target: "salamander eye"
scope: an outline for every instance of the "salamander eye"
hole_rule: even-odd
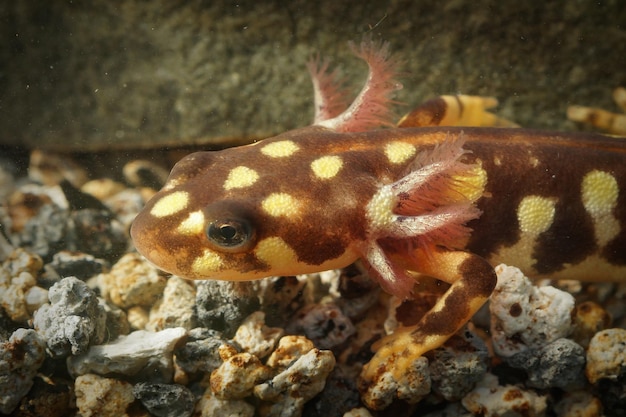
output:
[[[214,221],[208,225],[206,233],[210,242],[223,250],[236,252],[242,250],[246,250],[252,241],[253,231],[251,226],[248,221],[240,219],[220,219]]]

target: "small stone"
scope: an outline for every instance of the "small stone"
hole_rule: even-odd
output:
[[[214,330],[203,328],[197,328],[189,331],[187,342],[181,347],[175,351],[175,357],[177,365],[183,370],[188,373],[210,373],[221,365],[223,361],[219,354],[219,350],[220,346],[229,344],[221,335],[221,333]]]
[[[278,341],[284,334],[284,330],[280,328],[270,328],[265,325],[265,313],[258,311],[247,317],[237,330],[233,340],[240,345],[243,350],[256,356],[261,359],[269,355],[276,345]]]
[[[611,315],[601,306],[595,302],[587,301],[577,306],[574,319],[575,325],[571,338],[575,340],[579,344],[585,348],[588,347],[591,338],[598,332],[611,326]]]
[[[222,332],[228,337],[232,336],[246,317],[259,309],[260,305],[255,282],[235,282],[227,281],[207,280],[197,282],[196,293],[196,310],[198,318],[198,324],[202,327],[213,329]]]
[[[68,245],[68,249],[75,250],[91,254],[98,258],[102,258],[111,261],[116,260],[126,252],[128,243],[127,235],[127,231],[123,226],[108,209],[101,209],[90,208],[72,211],[71,216],[72,223],[74,228],[73,245]]]
[[[479,415],[485,417],[499,417],[503,416],[512,417],[540,417],[545,415],[547,404],[547,397],[544,395],[539,395],[534,392],[513,385],[500,386],[496,377],[491,374],[486,374],[484,379],[475,389],[462,399],[463,406],[473,415]]]
[[[338,346],[344,343],[348,338],[354,334],[356,330],[350,319],[344,315],[342,311],[334,304],[326,303],[324,304],[311,304],[298,311],[293,319],[288,325],[286,329],[288,333],[295,334],[303,334],[317,346],[323,349],[330,349]]]
[[[580,391],[566,392],[563,397],[554,407],[557,417],[597,417],[603,415],[601,402],[590,393],[585,390],[578,390]]]
[[[591,339],[587,353],[587,362],[585,372],[589,381],[595,383],[602,379],[616,380],[626,372],[626,329],[613,328],[599,332]]]
[[[358,407],[360,408],[355,408],[343,414],[343,417],[372,417],[372,415],[367,409],[363,407]]]
[[[219,350],[221,356],[224,362],[215,370],[211,373],[210,384],[212,390],[216,397],[223,399],[242,399],[252,394],[254,386],[270,377],[269,369],[261,363],[257,357],[246,352],[237,353],[235,349],[229,346],[223,345]]]
[[[166,383],[172,381],[173,371],[172,355],[176,345],[186,336],[186,330],[182,328],[171,328],[155,333],[140,330],[133,332],[126,336],[121,336],[105,345],[92,346],[89,351],[81,355],[68,358],[67,364],[68,370],[73,376],[95,373],[100,375],[119,374],[141,378],[148,378],[152,381]]]
[[[230,399],[226,400],[218,398],[214,395],[210,387],[208,387],[196,406],[196,412],[201,412],[200,417],[213,417],[222,416],[245,417],[253,417],[255,414],[255,407],[243,400],[235,399]]]
[[[17,329],[11,336],[8,341],[0,344],[0,413],[5,414],[11,413],[21,400],[28,392],[33,384],[33,379],[41,366],[45,358],[45,342],[33,329]]]
[[[50,304],[45,304],[35,312],[33,323],[35,328],[46,340],[48,350],[52,356],[56,358],[66,356],[70,354],[77,355],[86,351],[91,344],[99,344],[105,339],[106,321],[107,316],[96,295],[84,282],[74,277],[68,277],[55,284],[49,291]]]
[[[326,380],[324,388],[321,393],[317,395],[305,405],[303,415],[306,416],[340,416],[361,405],[360,396],[356,384],[356,380],[358,373],[354,367],[347,366],[338,362],[335,367]]]
[[[37,285],[36,277],[42,267],[42,261],[40,257],[33,253],[28,252],[22,249],[15,249],[0,267],[0,305],[12,321],[20,323],[31,319],[33,312],[42,305],[47,303],[47,291]]]
[[[91,374],[78,376],[75,381],[75,385],[76,405],[81,417],[126,417],[130,415],[127,412],[129,406],[134,400],[132,385],[126,382],[110,378],[106,378]]]
[[[180,327],[190,330],[195,327],[195,317],[194,306],[196,294],[194,285],[188,281],[178,277],[173,276],[168,279],[163,292],[163,298],[157,301],[150,311],[148,323],[146,325],[146,330],[153,331],[161,330],[165,328]]]
[[[262,301],[263,309],[266,313],[266,324],[273,326],[284,326],[288,318],[292,317],[295,312],[304,305],[307,285],[307,281],[293,276],[287,276],[285,277],[274,277],[260,280],[258,284],[258,288],[259,297]]]
[[[53,269],[59,277],[74,276],[84,281],[98,274],[102,273],[109,268],[108,262],[102,259],[97,258],[90,254],[79,252],[61,251],[54,254],[51,262],[45,266]]]
[[[428,365],[428,361],[426,357],[422,357],[413,358],[409,366],[403,370],[402,377],[398,380],[394,375],[393,368],[379,373],[376,380],[362,394],[362,400],[369,408],[380,410],[387,408],[393,402],[398,399],[414,404],[420,401],[431,392],[431,380]],[[389,363],[394,363],[392,359]]]
[[[104,201],[114,195],[126,189],[125,185],[108,178],[102,178],[100,179],[96,179],[85,182],[80,188],[82,192],[86,193],[96,198],[101,201]]]
[[[127,315],[128,321],[131,326],[134,330],[144,330],[149,320],[149,312],[144,307],[138,306],[134,306],[127,309]]]
[[[528,375],[527,386],[541,389],[554,388],[567,388],[575,384],[581,385],[584,381],[583,374],[585,363],[585,353],[583,347],[571,340],[562,338],[540,348],[525,350],[506,359],[507,363],[514,368],[523,369]]]
[[[561,338],[568,336],[572,330],[572,318],[575,305],[574,299],[570,294],[550,286],[540,287],[535,287],[529,279],[517,268],[500,265],[495,268],[498,275],[498,283],[491,297],[490,309],[491,313],[491,328],[493,344],[496,353],[503,357],[508,357],[526,349],[537,348]]]
[[[167,281],[159,272],[156,268],[148,263],[138,253],[130,253],[125,255],[114,265],[109,273],[101,274],[97,277],[98,286],[103,297],[119,307],[126,308],[134,306],[152,306],[157,300],[161,298]]]
[[[45,376],[39,376],[34,379],[34,384],[25,397],[21,400],[19,406],[14,410],[13,417],[64,417],[74,415],[75,411],[74,396],[73,387],[74,383],[61,378],[49,378]]]
[[[488,349],[483,340],[466,330],[460,335],[455,335],[443,346],[433,351],[429,366],[429,371],[432,383],[432,391],[448,401],[458,401],[474,388],[475,384],[482,379],[487,371],[490,360]]]
[[[335,366],[335,359],[331,351],[314,348],[300,357],[286,369],[279,373],[270,380],[254,387],[254,395],[262,400],[272,403],[263,415],[270,416],[301,416],[304,404],[322,391],[325,385],[328,376]]]
[[[188,417],[192,414],[195,404],[195,398],[192,392],[187,388],[181,385],[166,384],[139,383],[134,386],[133,391],[135,397],[140,400],[144,407],[153,415],[157,417]]]

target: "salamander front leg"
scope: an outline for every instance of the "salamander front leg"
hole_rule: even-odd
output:
[[[450,288],[438,301],[432,309],[425,314],[417,325],[401,329],[379,341],[377,345],[378,349],[369,363],[365,365],[360,376],[359,389],[367,406],[374,409],[383,409],[390,404],[390,393],[384,390],[393,385],[388,384],[390,377],[397,385],[408,384],[416,377],[410,374],[414,362],[425,353],[440,346],[466,324],[475,313],[487,300],[496,284],[496,275],[494,270],[483,258],[467,252],[457,251],[435,250],[434,252],[416,251],[415,260],[419,267],[419,272],[442,280],[451,284]]]

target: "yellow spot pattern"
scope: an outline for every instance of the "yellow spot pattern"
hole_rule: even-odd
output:
[[[290,195],[285,193],[273,193],[263,200],[261,204],[264,211],[268,214],[275,217],[286,216],[294,216],[298,214],[299,208],[299,204],[297,200]]]
[[[194,273],[200,276],[210,278],[210,274],[217,272],[221,268],[223,261],[220,255],[210,250],[205,250],[202,256],[197,257],[194,261],[191,267],[193,272]]]
[[[261,148],[261,151],[264,155],[275,158],[279,158],[291,156],[293,154],[299,149],[298,145],[294,142],[289,140],[284,140],[267,144]]]
[[[457,193],[465,199],[472,202],[478,200],[483,194],[487,183],[488,175],[486,171],[482,168],[482,164],[478,161],[479,164],[474,166],[470,169],[460,175],[453,176],[454,182],[451,187],[451,190]]]
[[[177,213],[186,208],[189,203],[189,194],[184,191],[177,191],[163,197],[158,201],[155,204],[150,211],[151,215],[159,218],[169,216]]]
[[[392,210],[396,202],[394,195],[389,186],[383,186],[371,199],[366,208],[366,215],[368,219],[370,229],[374,230],[378,230],[388,225],[394,221],[395,216]]]
[[[520,203],[517,210],[517,215],[521,231],[536,236],[546,231],[553,223],[555,211],[555,202],[545,197],[532,195],[524,198]]]
[[[415,146],[405,142],[395,141],[387,144],[384,149],[385,154],[390,163],[395,164],[400,164],[405,162],[414,156],[416,152]]]
[[[341,158],[337,156],[325,156],[314,160],[311,164],[311,168],[315,176],[321,179],[329,179],[335,177],[343,166],[343,162]]]
[[[582,184],[581,190],[583,203],[586,210],[593,215],[598,215],[607,214],[614,210],[617,204],[619,189],[616,179],[609,173],[602,171],[594,170],[585,175]]]
[[[196,211],[191,213],[178,227],[177,232],[184,235],[189,235],[202,234],[204,231],[205,223],[204,225],[205,219],[204,215],[202,211]]]
[[[273,269],[276,269],[284,272],[288,268],[292,268],[297,265],[297,257],[293,249],[282,239],[278,237],[269,237],[259,242],[256,247],[255,252],[256,257],[267,264]]]
[[[595,170],[588,173],[583,179],[581,186],[581,192],[583,204],[585,208],[592,218],[594,223],[596,239],[601,246],[605,245],[619,233],[620,229],[619,221],[615,217],[612,212],[616,208],[619,192],[619,187],[615,178],[609,173],[602,171]]]
[[[239,188],[243,188],[248,187],[252,185],[257,181],[259,177],[258,173],[254,170],[244,166],[238,166],[230,171],[226,180],[223,185],[224,190],[229,190]]]

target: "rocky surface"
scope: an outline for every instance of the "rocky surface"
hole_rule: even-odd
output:
[[[396,98],[412,107],[435,95],[460,93],[496,96],[501,102],[500,114],[527,127],[573,128],[564,115],[569,102],[613,109],[609,93],[624,82],[626,10],[620,0],[596,2],[574,2],[563,0],[549,2],[437,1],[340,2],[278,1],[128,1],[123,4],[101,0],[87,3],[55,2],[3,2],[0,6],[0,32],[5,40],[0,47],[0,103],[4,116],[0,119],[1,143],[80,151],[97,149],[134,148],[202,143],[220,146],[269,136],[310,123],[313,113],[310,81],[304,64],[316,53],[341,64],[350,85],[357,87],[367,72],[362,63],[350,56],[347,41],[359,41],[365,33],[389,41],[405,62],[404,88]]]

